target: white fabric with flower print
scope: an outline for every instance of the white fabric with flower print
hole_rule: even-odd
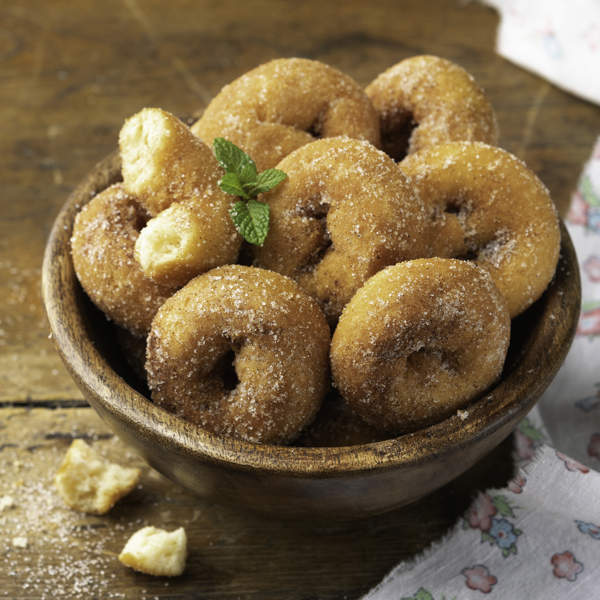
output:
[[[599,598],[600,564],[600,137],[573,196],[567,226],[577,250],[581,268],[583,299],[582,313],[574,343],[563,367],[535,410],[521,422],[514,436],[514,454],[519,471],[506,487],[480,493],[463,517],[447,538],[410,563],[400,564],[362,600],[471,600],[488,593],[494,598],[505,600],[520,598],[557,598],[563,599]]]

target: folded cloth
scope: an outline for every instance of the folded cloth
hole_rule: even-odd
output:
[[[559,87],[591,102],[600,104],[600,2],[596,0],[545,0],[537,2],[530,0],[482,0],[499,11],[501,18],[496,41],[498,53],[513,62],[544,77]]]
[[[582,275],[583,309],[574,343],[561,370],[532,413],[521,422],[514,436],[517,473],[505,488],[492,490],[480,494],[447,537],[411,562],[398,565],[364,600],[428,600],[475,599],[491,592],[493,598],[512,600],[524,598],[556,598],[565,599],[600,598],[600,239],[600,137],[572,199],[567,225],[577,251]]]

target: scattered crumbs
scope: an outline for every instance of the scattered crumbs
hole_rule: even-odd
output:
[[[10,496],[2,496],[4,497],[0,497],[0,512],[2,512],[10,508],[14,508],[15,507],[15,503],[14,499]]]
[[[465,410],[458,410],[457,412],[457,416],[463,421],[467,419],[469,415],[469,411]]]
[[[16,548],[27,548],[28,544],[28,539],[25,537],[14,537],[12,540],[12,546]]]

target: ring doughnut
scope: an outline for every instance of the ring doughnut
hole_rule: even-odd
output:
[[[227,265],[210,271],[193,279],[166,302],[157,313],[148,336],[146,369],[153,400],[160,406],[212,432],[264,443],[281,443],[291,440],[314,417],[329,386],[328,357],[330,337],[328,325],[316,302],[308,296],[290,279],[269,271],[237,265]]]
[[[134,197],[125,192],[122,184],[117,183],[96,195],[76,216],[71,241],[72,258],[75,271],[82,286],[94,304],[102,310],[108,318],[138,337],[146,335],[153,317],[161,304],[175,291],[174,287],[160,285],[145,276],[134,257],[134,247],[140,231],[149,217]]]
[[[378,147],[379,143],[378,117],[365,92],[352,78],[321,62],[306,59],[293,58],[273,60],[250,71],[223,88],[210,103],[202,116],[190,129],[208,145],[217,137],[224,137],[239,146],[253,158],[260,170],[273,167],[290,152],[318,137],[346,136],[368,140]]]
[[[306,144],[283,159],[278,165],[289,177],[279,186],[262,197],[272,210],[270,231],[262,247],[253,246],[256,265],[273,270],[293,278],[310,294],[319,300],[329,320],[335,322],[343,307],[368,278],[384,267],[402,260],[426,256],[429,246],[427,223],[423,206],[394,161],[367,142],[346,138],[330,138]]]
[[[417,190],[429,213],[432,230],[432,248],[430,256],[453,257],[473,260],[490,272],[496,285],[507,300],[511,317],[518,315],[539,298],[553,277],[559,255],[560,233],[556,210],[546,187],[524,163],[504,150],[477,142],[454,142],[423,150],[404,159],[399,166]]]
[[[466,404],[490,386],[501,373],[509,343],[510,319],[504,299],[495,286],[488,272],[471,263],[452,259],[432,258],[409,261],[386,268],[371,278],[356,294],[345,308],[333,337],[331,348],[331,365],[334,384],[353,410],[368,423],[381,430],[396,433],[414,430],[441,420]]]
[[[160,109],[146,108],[127,120],[121,130],[119,138],[124,186],[127,191],[135,196],[153,218],[142,230],[136,243],[136,257],[146,275],[160,283],[181,286],[194,276],[222,264],[236,262],[241,240],[229,215],[232,198],[218,187],[218,182],[223,173],[210,149],[191,133],[188,127],[173,115]]]
[[[435,56],[421,55],[403,60],[382,73],[366,88],[366,92],[380,116],[382,147],[393,158],[400,160],[403,156],[440,143],[463,140],[480,141],[492,144],[497,143],[498,129],[494,111],[483,91],[476,83],[472,76],[459,66],[449,61]]]

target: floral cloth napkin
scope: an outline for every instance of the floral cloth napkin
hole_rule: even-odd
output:
[[[502,600],[539,599],[600,599],[600,141],[598,137],[594,151],[581,176],[567,220],[567,226],[577,250],[581,268],[583,296],[583,309],[575,340],[565,363],[534,411],[521,422],[516,432],[514,454],[519,471],[506,488],[489,490],[480,494],[447,537],[412,562],[400,564],[362,600],[456,600],[481,598],[485,594]]]
[[[559,87],[596,104],[600,104],[600,1],[594,0],[482,0],[487,4],[497,9],[502,14],[496,42],[498,53],[513,62],[544,77]]]

